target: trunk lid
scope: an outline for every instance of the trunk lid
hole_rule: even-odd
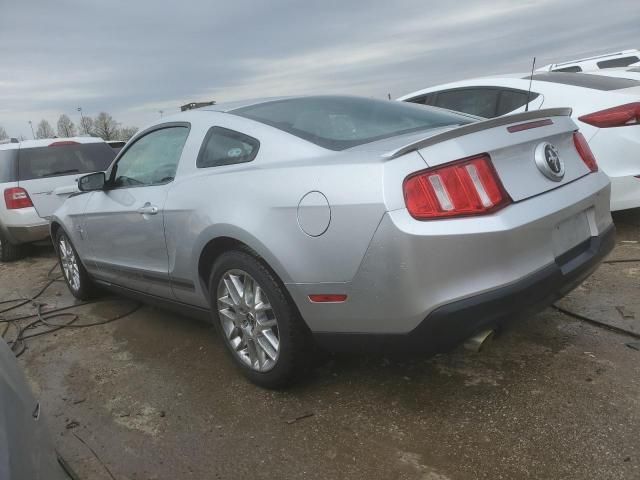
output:
[[[562,186],[591,172],[582,160],[574,145],[573,134],[578,128],[569,116],[572,112],[568,109],[547,109],[506,116],[467,125],[431,136],[423,140],[388,153],[386,158],[394,158],[412,151],[417,151],[429,167],[434,167],[468,157],[485,153],[489,155],[496,171],[505,189],[514,203]],[[564,167],[564,175],[559,178],[555,175],[550,165],[554,160],[554,152]],[[545,148],[548,144],[553,147],[550,152]]]
[[[77,192],[77,180],[82,176],[88,173],[106,170],[115,157],[113,149],[103,142],[93,141],[89,143],[81,143],[70,141],[54,141],[51,145],[33,148],[20,148],[18,163],[18,185],[27,191],[39,216],[48,219],[70,194]]]

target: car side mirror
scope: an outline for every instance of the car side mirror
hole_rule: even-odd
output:
[[[81,177],[78,181],[78,189],[84,192],[102,190],[104,189],[106,182],[105,172],[95,172]]]

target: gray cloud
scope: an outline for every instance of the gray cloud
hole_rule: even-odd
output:
[[[195,0],[181,2],[113,0],[98,3],[85,0],[35,0],[6,4],[0,0],[0,123],[12,135],[29,134],[28,120],[46,118],[53,123],[62,112],[76,118],[79,104],[89,116],[106,109],[124,124],[142,125],[157,118],[160,109],[170,113],[187,101],[213,99],[220,101],[249,97],[323,92],[340,92],[382,97],[390,92],[394,97],[435,83],[500,72],[525,71],[535,54],[541,64],[582,55],[633,47],[639,32],[640,3],[635,0],[558,0],[516,1],[512,0],[441,2],[426,0],[385,1],[381,0],[314,1],[272,0],[265,2],[239,0],[231,2]]]

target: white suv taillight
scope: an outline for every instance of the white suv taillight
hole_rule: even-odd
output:
[[[487,214],[498,210],[513,202],[504,189],[492,164],[489,155],[483,154],[454,162],[438,167],[418,172],[406,178],[403,187],[406,206],[410,214],[418,220],[428,220],[442,218],[467,216]]]
[[[34,206],[26,190],[22,188],[18,187],[12,187],[4,190],[4,197],[7,210],[8,209],[17,209],[30,207]]]

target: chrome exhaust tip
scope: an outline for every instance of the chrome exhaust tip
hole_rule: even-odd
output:
[[[487,329],[476,334],[465,341],[464,345],[466,349],[477,353],[481,352],[491,341],[495,334],[495,329]]]

